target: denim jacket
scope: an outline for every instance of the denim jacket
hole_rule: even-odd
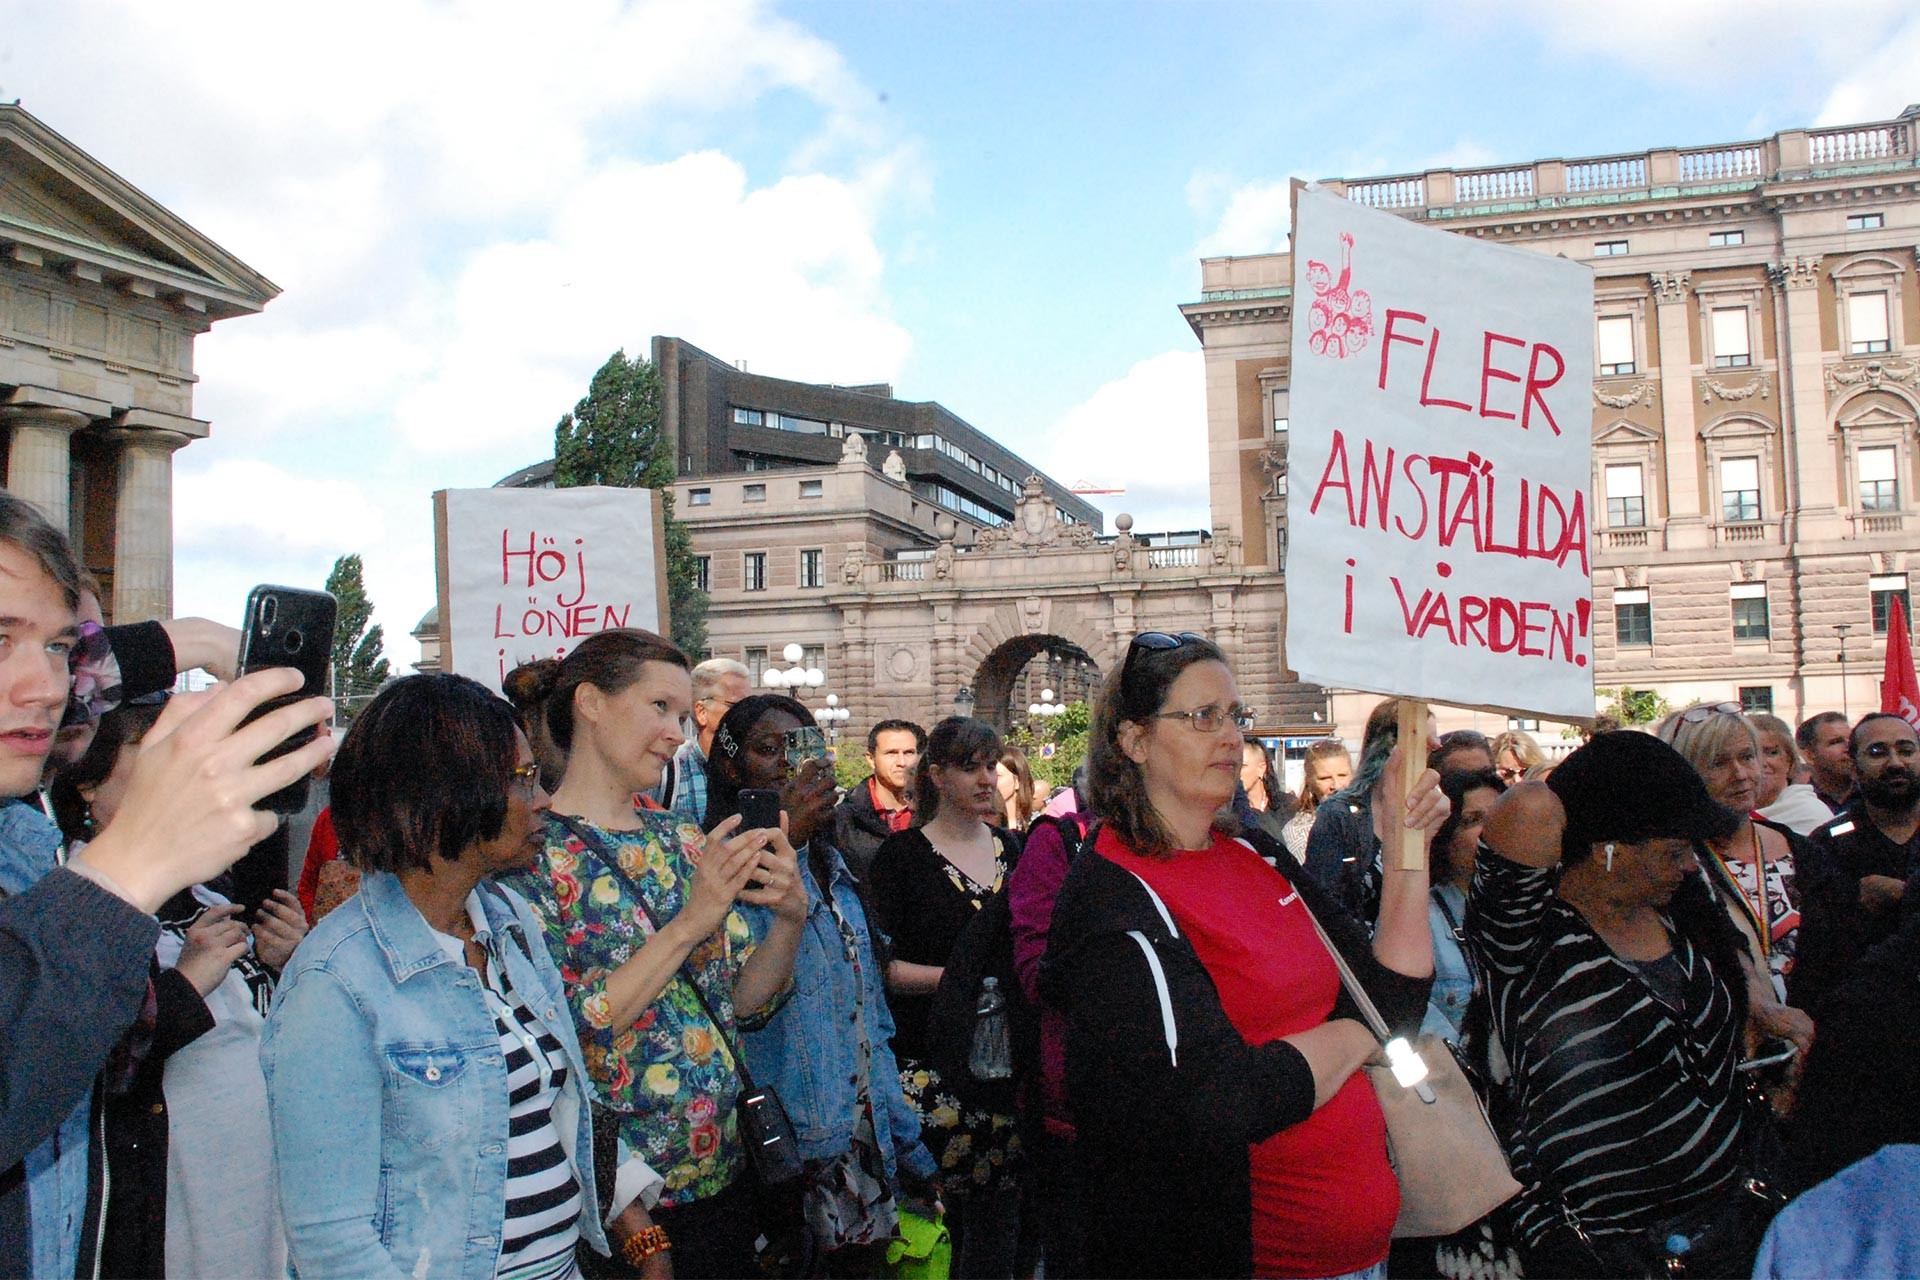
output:
[[[368,872],[356,896],[323,919],[300,945],[279,983],[261,1047],[291,1261],[302,1280],[324,1277],[433,1277],[490,1280],[496,1273],[505,1208],[509,1103],[506,1064],[475,971],[446,954],[394,875]],[[602,1253],[607,1249],[594,1198],[593,1144],[587,1077],[559,977],[528,904],[510,891],[484,880],[479,888],[492,935],[493,958],[564,1048],[570,1073],[554,1107],[554,1126],[573,1159],[583,1198],[581,1237]]]
[[[1452,884],[1435,885],[1430,892],[1429,915],[1434,961],[1433,987],[1422,1029],[1457,1045],[1461,1040],[1467,1011],[1475,984],[1471,963],[1454,929],[1465,920],[1465,894]]]
[[[857,969],[846,960],[841,934],[803,851],[799,866],[809,899],[809,912],[794,970],[794,995],[764,1027],[744,1034],[743,1051],[757,1082],[775,1089],[793,1122],[803,1160],[828,1159],[850,1149],[856,1118],[857,1055],[862,1049],[852,1021],[857,980],[862,994],[874,1123],[890,1179],[900,1164],[920,1179],[933,1176],[936,1164],[920,1140],[920,1122],[905,1098],[890,1041],[895,1031],[872,946],[871,933],[852,878],[838,851],[826,848],[833,900],[858,935]]]

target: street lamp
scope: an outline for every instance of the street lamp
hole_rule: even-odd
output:
[[[975,696],[969,686],[962,685],[956,694],[954,701],[957,714],[964,718],[971,718],[975,705]]]
[[[782,657],[789,665],[785,670],[772,665],[762,673],[761,684],[768,689],[784,689],[797,692],[808,687],[816,688],[825,684],[825,672],[819,667],[808,668],[800,665],[806,655],[803,646],[797,643],[789,643],[782,649]]]
[[[1839,637],[1840,642],[1839,663],[1841,668],[1842,684],[1843,717],[1851,724],[1850,709],[1848,699],[1848,685],[1846,672],[1847,662],[1846,645],[1849,633],[1856,624],[1848,623],[1838,623],[1834,628]]]

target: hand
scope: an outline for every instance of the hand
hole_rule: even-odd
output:
[[[183,950],[175,967],[205,999],[224,981],[232,965],[247,949],[248,933],[238,917],[242,908],[230,903],[203,911],[186,932]]]
[[[1385,770],[1372,792],[1376,834],[1387,847],[1397,849],[1396,833],[1401,829],[1419,830],[1430,839],[1434,831],[1444,823],[1450,811],[1451,803],[1439,788],[1438,774],[1430,769],[1421,770],[1403,803],[1401,780],[1405,766],[1402,747],[1396,747],[1390,757]],[[1389,858],[1388,862],[1397,865],[1397,859]]]
[[[779,920],[793,924],[805,922],[809,906],[807,891],[798,869],[798,857],[786,833],[787,815],[783,813],[781,830],[766,833],[771,837],[769,845],[760,852],[751,878],[757,885],[750,884],[740,895],[742,901],[769,908]]]
[[[781,790],[781,805],[788,818],[791,843],[797,847],[807,845],[826,825],[838,794],[833,773],[823,760],[808,760],[789,777]]]
[[[654,1225],[652,1218],[639,1201],[635,1199],[615,1218],[608,1228],[608,1239],[616,1259],[620,1258],[625,1241]],[[645,1280],[672,1280],[673,1273],[670,1249],[651,1255],[641,1264],[638,1273]]]
[[[1860,903],[1863,908],[1871,912],[1878,913],[1898,906],[1904,897],[1905,881],[1892,877],[1877,875],[1869,875],[1861,877],[1859,893]]]
[[[257,912],[252,931],[257,955],[261,962],[277,971],[283,968],[309,929],[298,898],[284,889],[276,889]]]
[[[758,865],[759,857],[773,833],[763,829],[739,831],[741,817],[734,814],[708,833],[703,842],[702,854],[684,904],[673,923],[681,923],[697,938],[703,938],[718,930]]]
[[[168,635],[174,651],[176,671],[203,669],[223,683],[231,683],[238,674],[238,661],[242,638],[240,631],[232,627],[203,618],[180,618],[161,621],[161,625]]]
[[[1757,1033],[1760,1039],[1775,1038],[1790,1041],[1799,1050],[1795,1063],[1803,1063],[1815,1037],[1815,1023],[1803,1010],[1769,999],[1763,1002],[1752,1002],[1749,1013],[1750,1028]]]
[[[916,1177],[903,1168],[898,1173],[901,1207],[915,1212],[929,1219],[938,1217],[944,1210],[941,1185],[937,1174],[924,1179]]]
[[[176,891],[212,878],[273,832],[277,818],[252,807],[257,801],[307,774],[332,751],[332,743],[323,737],[263,765],[254,761],[299,730],[317,726],[332,714],[332,703],[324,698],[307,699],[282,707],[241,728],[242,718],[268,699],[298,692],[303,678],[291,668],[274,668],[247,675],[213,693],[176,695],[142,742],[125,795],[111,823],[76,859],[114,882],[128,901],[145,913],[155,913]]]

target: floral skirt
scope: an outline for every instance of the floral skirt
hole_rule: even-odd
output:
[[[803,1212],[812,1238],[823,1252],[893,1240],[898,1232],[898,1211],[876,1136],[867,1095],[863,1089],[858,1100],[860,1117],[848,1150],[826,1159],[806,1161],[803,1170]]]
[[[1015,1116],[962,1107],[952,1092],[943,1087],[937,1071],[917,1060],[902,1058],[900,1075],[904,1094],[922,1122],[922,1139],[939,1164],[944,1192],[962,1198],[971,1191],[997,1190],[1018,1176],[1023,1154]]]

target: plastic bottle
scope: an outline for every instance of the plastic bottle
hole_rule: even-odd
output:
[[[1009,1079],[1012,1074],[1012,1057],[1010,1033],[1005,999],[999,989],[997,978],[989,976],[983,978],[974,1027],[969,1058],[969,1069],[975,1079],[983,1081]]]

